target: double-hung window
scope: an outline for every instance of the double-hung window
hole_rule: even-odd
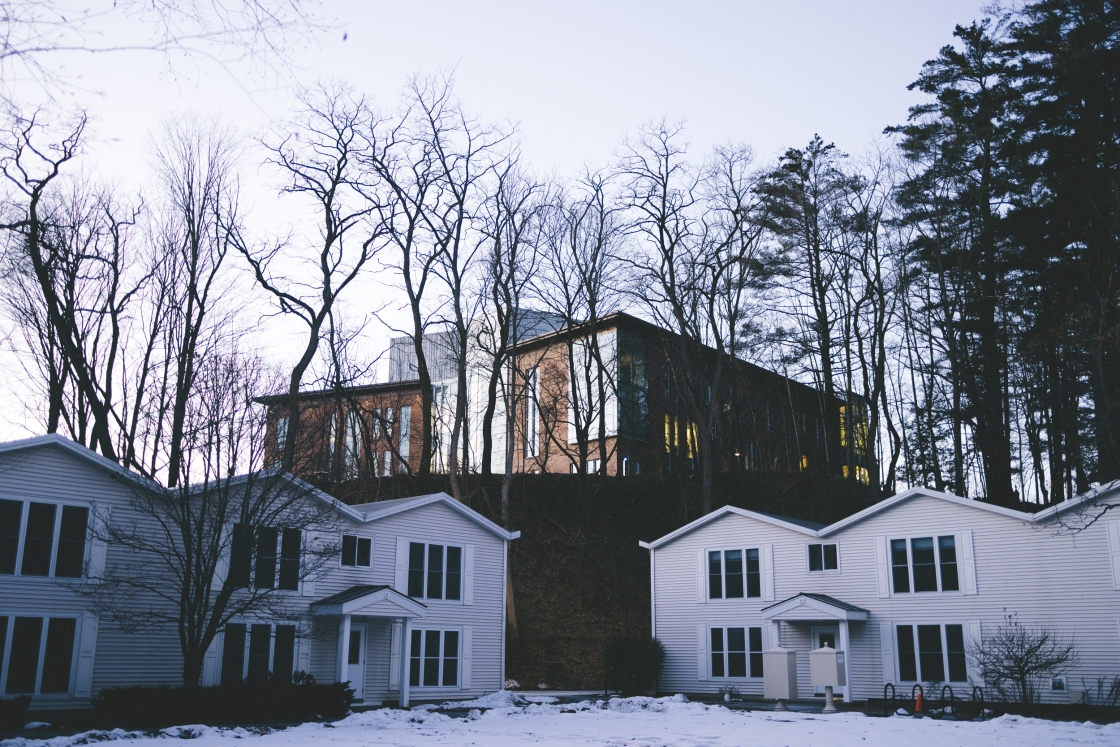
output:
[[[754,598],[761,597],[761,576],[758,549],[735,549],[737,550],[708,551],[708,578],[710,599]]]
[[[838,547],[836,543],[830,544],[808,544],[808,563],[810,572],[829,571],[838,570]]]
[[[460,632],[456,630],[413,629],[411,633],[410,666],[410,687],[457,687],[459,682]]]
[[[890,556],[893,593],[930,592],[955,592],[960,590],[956,549],[956,539],[954,535],[890,540]]]
[[[372,567],[372,538],[350,535],[343,535],[341,545],[341,565],[349,567]]]
[[[903,682],[967,682],[968,678],[963,625],[957,624],[898,624],[896,628],[899,680]]]
[[[34,694],[65,694],[70,691],[77,626],[77,619],[73,617],[0,616],[0,674],[4,674],[3,693],[9,695]]]
[[[408,596],[419,599],[443,599],[455,601],[461,600],[463,557],[463,548],[458,546],[412,542],[409,546]]]
[[[759,678],[763,676],[762,627],[712,627],[710,631],[710,646],[711,676],[715,678],[732,677],[746,677]]]
[[[238,524],[233,527],[231,547],[230,577],[235,586],[247,588],[251,585],[257,589],[297,590],[299,582],[301,546],[301,531],[297,529],[281,529],[265,527],[253,527]]]
[[[294,671],[296,630],[294,625],[273,625],[266,623],[228,623],[225,628],[222,659],[221,684],[234,684],[244,682],[263,682],[271,678],[285,682],[290,681]]]
[[[88,507],[64,505],[54,503],[0,499],[0,575],[11,575],[64,578],[82,578],[84,569],[89,511]]]

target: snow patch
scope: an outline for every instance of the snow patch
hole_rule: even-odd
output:
[[[65,736],[48,739],[29,739],[21,737],[5,740],[0,740],[0,747],[79,747],[96,743],[126,739],[135,739],[147,736],[142,732],[119,729],[111,730],[93,730],[69,736]]]

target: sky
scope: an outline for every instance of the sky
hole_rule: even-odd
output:
[[[953,28],[984,16],[980,0],[801,2],[662,2],[515,2],[357,1],[323,0],[319,12],[330,28],[293,46],[293,68],[278,75],[244,63],[165,57],[153,52],[58,53],[47,63],[70,81],[73,92],[58,98],[61,106],[86,109],[91,119],[91,142],[84,168],[142,194],[151,162],[150,137],[163,120],[193,114],[222,117],[247,136],[256,136],[293,109],[298,89],[321,80],[345,81],[387,110],[393,107],[410,75],[451,74],[464,106],[483,120],[515,124],[525,157],[537,172],[564,176],[607,164],[625,136],[644,122],[664,117],[685,122],[690,150],[699,156],[713,145],[733,141],[751,145],[761,163],[817,135],[856,155],[882,136],[883,127],[902,122],[920,94],[906,90],[926,61],[952,39]],[[275,174],[261,166],[260,151],[247,152],[242,190],[254,223],[263,232],[283,230],[292,213],[280,207]],[[111,7],[98,25],[90,26],[89,41],[109,46],[128,45],[146,33],[143,27],[118,17]],[[283,364],[295,331],[265,320],[269,333],[257,336],[261,351]],[[12,399],[0,391],[0,437],[29,434],[36,424],[3,403]],[[383,325],[373,324],[368,338],[372,350],[384,346],[388,334]],[[32,103],[41,92],[25,86],[23,98]],[[7,377],[19,376],[10,360],[0,368]],[[111,6],[110,0],[83,0],[81,6]],[[395,306],[384,311],[391,324]]]

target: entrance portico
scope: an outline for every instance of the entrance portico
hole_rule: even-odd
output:
[[[312,617],[339,617],[336,682],[352,681],[347,671],[351,663],[350,643],[352,618],[356,617],[388,619],[401,624],[399,660],[399,705],[403,708],[409,705],[409,668],[412,619],[425,617],[427,606],[387,586],[362,585],[354,587],[311,604]],[[367,646],[364,636],[359,639]],[[364,664],[364,656],[359,659]]]
[[[802,593],[762,609],[762,618],[770,624],[770,646],[774,648],[781,646],[781,623],[814,626],[834,625],[840,630],[836,648],[845,652],[844,666],[847,685],[844,690],[843,697],[845,702],[852,702],[851,658],[851,639],[849,626],[850,622],[867,622],[869,614],[867,610],[849,604],[828,595],[808,593]]]

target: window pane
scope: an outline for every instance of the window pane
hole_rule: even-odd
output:
[[[893,589],[895,593],[906,593],[910,592],[907,546],[906,540],[891,540],[891,554]]]
[[[362,635],[360,631],[352,630],[350,633],[350,637],[348,649],[348,664],[357,665],[361,663],[361,655]]]
[[[426,598],[435,599],[443,599],[443,557],[444,545],[428,545],[427,586]]]
[[[458,631],[446,631],[444,634],[444,653],[442,685],[446,687],[457,685],[458,657],[459,635]]]
[[[54,618],[49,620],[42,678],[40,689],[40,693],[65,693],[69,692],[76,626],[76,618]]]
[[[945,680],[945,673],[941,635],[941,626],[937,625],[917,625],[920,669],[922,680],[928,682],[941,682]]]
[[[824,570],[834,570],[838,569],[838,561],[837,544],[828,544],[823,546],[824,562]]]
[[[937,592],[937,586],[933,538],[916,538],[911,541],[911,547],[913,567],[914,592]]]
[[[259,527],[257,533],[256,564],[254,578],[254,586],[259,589],[275,589],[276,581],[277,548],[278,532],[275,528]]]
[[[83,567],[89,508],[70,506],[63,506],[60,526],[58,547],[55,570],[55,576],[65,578],[81,578]]]
[[[744,593],[742,550],[734,550],[724,552],[726,595],[727,598],[742,598]]]
[[[247,682],[262,682],[268,679],[271,637],[271,626],[267,624],[252,624],[250,631]]]
[[[33,693],[37,674],[43,623],[43,618],[17,617],[14,622],[12,640],[9,658],[6,692],[10,694]]]
[[[230,581],[233,586],[240,588],[249,587],[251,564],[251,533],[242,525],[234,525],[231,541]]]
[[[11,575],[15,573],[18,548],[18,543],[22,520],[22,509],[23,505],[21,501],[0,500],[0,574]]]
[[[358,538],[357,545],[357,550],[356,565],[363,567],[371,567],[372,540],[369,538]]]
[[[721,677],[725,676],[724,661],[723,632],[723,628],[712,628],[710,633],[711,639],[711,672],[713,677]]]
[[[462,548],[449,546],[446,548],[447,558],[446,599],[451,600],[459,600],[461,596]]]
[[[747,584],[747,597],[756,598],[761,597],[761,582],[759,558],[759,551],[756,549],[746,550]]]
[[[409,556],[408,596],[416,598],[423,598],[424,584],[424,545],[421,543],[410,543]]]
[[[758,627],[751,627],[749,631],[750,673],[750,677],[763,677],[763,663],[762,628]]]
[[[222,685],[242,683],[245,648],[246,625],[234,623],[226,625],[224,637],[221,681]]]
[[[285,529],[282,534],[281,541],[281,552],[279,582],[278,587],[283,590],[298,590],[301,549],[301,531],[297,529]]]
[[[294,671],[295,635],[296,628],[292,625],[276,625],[272,673],[275,680],[286,683],[290,681]]]
[[[424,669],[423,674],[423,686],[439,686],[439,674],[441,634],[438,630],[425,631]]]
[[[744,628],[727,628],[728,663],[728,676],[735,677],[746,677],[746,637]]]
[[[722,598],[722,572],[721,553],[717,551],[709,552],[709,599],[716,599]]]
[[[420,686],[421,659],[422,651],[422,635],[420,630],[414,630],[411,632],[410,667],[410,686]]]
[[[21,575],[34,576],[49,576],[50,565],[53,546],[54,528],[57,504],[30,503],[21,570]]]
[[[912,625],[899,625],[897,629],[897,646],[899,666],[899,680],[905,682],[917,681],[917,674],[913,633]]]
[[[820,571],[824,569],[822,547],[820,544],[811,544],[808,549],[809,557],[809,571]]]
[[[938,544],[941,578],[941,591],[959,591],[959,586],[955,546],[955,537],[951,536],[942,536],[938,538]]]
[[[946,625],[945,630],[949,677],[949,682],[963,682],[967,681],[966,655],[962,625]]]
[[[349,535],[343,535],[341,549],[341,565],[346,566],[355,566],[357,554],[357,537]]]

